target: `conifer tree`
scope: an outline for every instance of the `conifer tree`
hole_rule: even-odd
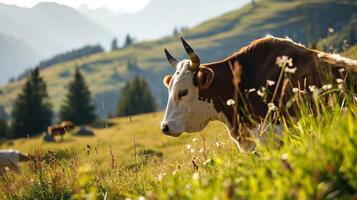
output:
[[[135,38],[131,37],[128,33],[125,38],[124,47],[127,47],[133,44],[134,44],[134,39]]]
[[[60,109],[60,117],[62,121],[68,120],[73,122],[78,125],[84,125],[92,123],[96,119],[95,112],[95,106],[92,101],[91,94],[86,83],[84,78],[80,72],[80,71],[77,67],[74,75],[74,79],[69,83],[68,92],[64,103]]]
[[[111,50],[114,51],[118,49],[118,45],[117,40],[115,37],[112,41],[111,46]]]
[[[39,73],[39,69],[35,68],[31,73],[31,75],[26,82],[21,92],[17,98],[12,112],[13,123],[12,124],[12,136],[17,137],[31,136],[39,133],[46,130],[51,123],[53,114],[52,110],[52,106],[47,92],[47,87],[45,82]]]
[[[143,113],[154,112],[156,108],[154,99],[148,87],[148,85],[144,78],[135,77],[132,81],[127,82],[123,89],[122,90],[121,97],[118,103],[117,110],[117,115],[120,116],[126,116],[138,114]]]
[[[7,137],[8,132],[8,128],[6,120],[2,118],[0,118],[0,139],[3,138]]]

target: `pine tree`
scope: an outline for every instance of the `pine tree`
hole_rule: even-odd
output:
[[[127,47],[133,44],[134,42],[134,38],[133,38],[128,34],[127,36],[126,34],[124,45],[124,47]]]
[[[93,103],[91,98],[91,94],[88,88],[84,78],[80,72],[80,71],[77,67],[74,75],[74,79],[69,83],[68,89],[68,93],[65,100],[64,104],[60,107],[60,116],[61,120],[68,120],[73,122],[78,125],[83,125],[92,123],[96,119],[95,112],[95,107]]]
[[[8,128],[6,120],[5,120],[2,118],[0,118],[0,139],[2,138],[6,138],[8,133]]]
[[[118,45],[117,40],[115,37],[112,41],[111,46],[111,50],[114,51],[118,49]]]
[[[23,137],[28,135],[32,136],[46,130],[51,123],[53,114],[51,105],[47,91],[47,87],[45,82],[40,76],[38,67],[31,72],[31,75],[16,100],[12,114],[13,121],[12,128],[12,135],[15,137]]]
[[[154,99],[148,87],[148,85],[144,78],[135,77],[132,81],[127,82],[123,89],[122,90],[121,97],[118,103],[117,110],[117,115],[120,116],[126,116],[138,114],[143,113],[154,112],[156,108]]]

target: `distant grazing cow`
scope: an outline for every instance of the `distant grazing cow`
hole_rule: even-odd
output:
[[[263,130],[259,126],[270,109],[269,105],[263,100],[258,92],[252,92],[264,87],[272,94],[276,86],[267,86],[267,82],[273,84],[278,82],[282,67],[277,66],[282,62],[286,64],[285,72],[289,72],[291,84],[289,90],[296,88],[307,91],[309,86],[323,87],[324,82],[320,69],[322,65],[331,69],[335,79],[339,77],[343,71],[357,71],[357,62],[353,60],[333,54],[324,53],[316,50],[309,49],[288,39],[268,36],[254,41],[249,45],[221,61],[205,64],[200,64],[200,58],[185,40],[181,38],[184,47],[190,59],[178,61],[165,49],[165,53],[169,63],[175,67],[175,74],[164,77],[164,84],[168,87],[169,97],[165,114],[161,127],[163,133],[170,136],[179,136],[184,132],[195,132],[203,130],[210,121],[215,120],[223,122],[227,127],[231,137],[237,144],[240,150],[251,150],[255,145],[251,138],[259,138],[260,134],[252,130]],[[293,94],[291,92],[285,94],[280,103],[279,97],[273,100],[274,105],[282,104],[282,110],[288,110],[285,105]],[[242,104],[241,96],[246,95],[247,91],[252,93],[245,97],[246,105]],[[227,100],[234,99],[234,94],[239,97],[237,103]],[[278,86],[279,95],[282,90],[282,83]],[[239,137],[242,130],[244,137]],[[252,123],[251,118],[257,123]]]
[[[26,161],[30,160],[29,159],[29,157],[16,150],[9,149],[7,150],[0,150],[0,173],[4,173],[5,169],[6,168],[7,168],[14,171],[19,172],[19,162]]]
[[[75,124],[71,121],[63,121],[60,125],[68,131],[74,128],[75,128]]]
[[[73,122],[69,121],[64,121],[59,125],[53,125],[48,127],[48,133],[53,137],[60,135],[61,137],[61,141],[63,141],[63,135],[75,127],[75,124]]]

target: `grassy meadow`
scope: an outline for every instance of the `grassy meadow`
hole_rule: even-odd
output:
[[[240,153],[230,139],[224,126],[220,123],[213,122],[201,133],[185,134],[179,138],[170,138],[160,133],[159,124],[163,116],[161,112],[124,118],[112,119],[101,126],[105,128],[96,129],[93,137],[75,136],[68,132],[63,142],[43,143],[41,137],[16,140],[2,143],[1,148],[13,148],[30,153],[35,156],[30,162],[21,164],[21,174],[7,172],[0,180],[0,196],[4,199],[161,199],[349,199],[356,198],[357,192],[357,100],[355,96],[344,93],[335,87],[327,91],[321,91],[320,97],[316,94],[314,102],[320,106],[315,116],[304,104],[303,96],[297,95],[295,100],[301,102],[301,118],[288,124],[284,122],[284,134],[280,139],[283,144],[269,143],[265,145],[259,145],[255,153]],[[325,95],[329,96],[327,101],[322,100]],[[270,129],[267,134],[274,135]]]

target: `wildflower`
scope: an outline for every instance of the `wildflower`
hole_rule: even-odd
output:
[[[329,33],[332,34],[334,33],[334,29],[331,27],[329,27],[328,30]]]
[[[254,88],[252,88],[247,91],[250,93],[255,92],[257,90]]]
[[[339,84],[343,83],[343,79],[339,78],[338,79],[337,77],[336,82]]]
[[[162,180],[166,175],[166,173],[160,173],[160,175],[159,173],[157,177],[158,181],[162,181]]]
[[[345,72],[345,69],[344,68],[340,68],[339,71],[341,73]]]
[[[216,146],[219,147],[223,146],[224,143],[222,142],[216,142]]]
[[[265,87],[262,87],[261,89],[257,91],[257,95],[261,97],[264,97],[265,95],[265,91],[266,91]]]
[[[199,151],[199,153],[204,153],[204,149],[202,147]]]
[[[192,145],[188,144],[184,146],[189,150],[192,148]]]
[[[269,80],[267,80],[267,84],[268,86],[272,86],[275,85],[275,81]]]
[[[283,160],[287,160],[288,158],[288,156],[285,152],[283,155],[282,153],[281,159]]]
[[[195,152],[195,149],[191,149],[190,152],[193,153]]]
[[[296,67],[292,68],[286,67],[285,70],[286,73],[289,73],[294,74],[297,70],[297,68]]]
[[[269,111],[277,111],[277,108],[274,103],[269,103],[268,106]]]
[[[235,101],[232,99],[228,99],[226,103],[228,106],[231,106],[235,104]]]
[[[292,89],[293,93],[298,93],[299,91],[299,89],[298,88],[294,88]]]
[[[278,57],[276,59],[276,63],[275,61],[276,65],[277,65],[282,68],[286,66],[290,66],[291,67],[293,66],[293,62],[292,58],[289,58],[288,56],[282,55],[284,56]]]
[[[332,85],[330,84],[325,84],[327,85],[323,85],[322,88],[324,90],[328,90],[332,88]]]
[[[314,92],[318,90],[317,89],[315,85],[312,85],[308,86],[308,87],[310,91],[310,92]]]
[[[338,84],[338,89],[341,90],[345,87],[344,86],[343,84]]]
[[[196,181],[199,180],[199,174],[200,173],[197,172],[193,173],[192,178],[192,179]]]
[[[354,99],[357,103],[357,96],[355,96]]]
[[[197,142],[199,140],[197,138],[193,138],[192,141],[193,142]]]
[[[145,200],[145,197],[143,196],[139,196],[138,200]]]

